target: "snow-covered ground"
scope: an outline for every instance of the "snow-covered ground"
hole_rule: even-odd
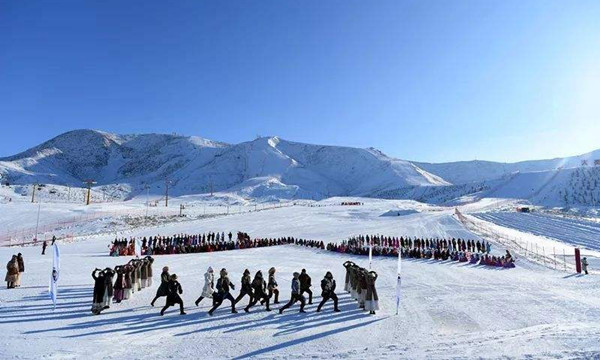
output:
[[[215,358],[390,358],[600,358],[600,293],[598,276],[581,276],[549,269],[520,257],[517,268],[508,270],[446,262],[407,260],[403,262],[403,294],[399,314],[395,315],[396,259],[375,257],[373,267],[380,275],[377,285],[382,309],[374,317],[361,312],[342,290],[344,276],[343,261],[350,259],[368,267],[367,257],[353,257],[291,245],[205,254],[156,256],[154,285],[98,316],[91,316],[92,268],[118,265],[130,259],[107,257],[107,247],[114,233],[78,238],[73,243],[61,243],[62,263],[59,304],[54,312],[46,293],[52,260],[49,255],[41,256],[39,247],[0,248],[0,259],[8,260],[12,253],[23,252],[26,264],[22,287],[14,290],[0,289],[0,330],[3,334],[0,359],[129,358]],[[341,198],[314,203],[180,222],[171,222],[145,227],[134,227],[121,231],[118,236],[169,234],[182,232],[245,231],[256,237],[293,236],[326,241],[338,241],[352,235],[373,233],[392,235],[477,238],[453,216],[453,209],[429,206],[410,201],[389,201],[369,199],[344,199],[363,201],[364,206],[339,206]],[[298,314],[296,307],[281,315],[275,312],[268,313],[257,307],[250,313],[230,314],[225,305],[210,318],[206,313],[209,304],[192,305],[203,285],[203,274],[209,265],[217,269],[226,267],[237,285],[245,267],[253,273],[275,265],[283,301],[288,300],[291,272],[306,268],[313,279],[316,301],[320,300],[318,283],[326,271],[331,270],[337,281],[342,313],[332,313],[330,303],[320,315],[314,312],[316,305],[307,306],[308,314]],[[173,308],[162,318],[149,304],[158,285],[158,273],[165,264],[178,275],[184,290],[183,297],[188,315],[180,317]],[[7,225],[27,213],[7,211],[7,204],[0,204],[0,221]],[[413,210],[417,212],[401,216],[380,216],[389,211]],[[93,223],[82,228],[89,231],[96,230]],[[30,207],[30,215],[35,213],[35,207]]]
[[[518,229],[538,235],[556,238],[562,241],[586,248],[596,250],[600,250],[600,224],[593,222],[534,213],[500,212],[477,213],[475,216],[481,219],[493,222],[499,225]]]

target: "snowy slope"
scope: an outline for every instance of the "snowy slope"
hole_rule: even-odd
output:
[[[593,165],[595,160],[600,160],[600,149],[588,153],[576,156],[543,160],[534,160],[511,163],[504,163],[478,160],[443,163],[433,163],[413,162],[419,167],[431,173],[439,176],[454,184],[459,184],[496,179],[518,172],[535,172],[556,170],[562,168],[574,168],[582,166],[582,162],[586,161],[588,165]]]
[[[171,190],[174,195],[206,193],[213,191],[234,191],[251,197],[268,196],[284,198],[320,198],[336,195],[367,195],[392,187],[412,185],[427,186],[447,185],[444,180],[421,169],[409,162],[393,159],[375,150],[293,143],[274,137],[266,137],[243,143],[231,145],[195,137],[156,134],[134,135],[119,135],[93,130],[76,130],[61,135],[45,143],[19,154],[0,160],[0,172],[9,183],[25,184],[34,182],[77,185],[89,178],[96,180],[99,185],[126,184],[131,188],[132,196],[143,192],[145,184],[150,185],[150,193],[160,193],[164,191],[164,179],[168,177],[172,183]]]
[[[290,246],[198,254],[156,256],[153,286],[133,295],[131,299],[112,307],[99,316],[92,316],[90,310],[93,284],[90,270],[123,263],[131,259],[107,257],[108,235],[69,244],[60,244],[62,256],[58,306],[54,312],[47,295],[47,284],[52,261],[50,256],[40,256],[38,247],[0,248],[0,258],[5,259],[18,250],[24,254],[26,268],[21,289],[12,290],[0,289],[0,330],[3,334],[2,359],[78,358],[97,359],[160,359],[170,357],[224,359],[238,358],[275,359],[309,358],[316,359],[416,359],[595,358],[600,356],[600,325],[600,290],[597,276],[580,277],[538,266],[519,258],[517,269],[505,270],[448,262],[409,260],[403,262],[402,294],[399,315],[395,314],[396,258],[373,258],[373,269],[378,272],[377,287],[381,309],[374,317],[362,312],[342,289],[344,276],[342,264],[349,256]],[[452,211],[428,211],[428,206],[409,202],[360,199],[366,203],[362,207],[332,206],[291,208],[229,216],[125,232],[122,236],[134,236],[191,232],[242,230],[256,236],[275,236],[288,235],[333,241],[360,233],[433,237],[476,237],[451,216]],[[211,317],[206,314],[208,302],[196,307],[192,303],[201,292],[204,272],[209,265],[218,269],[226,266],[234,283],[238,284],[243,271],[246,267],[253,273],[275,265],[283,302],[289,299],[291,273],[305,267],[312,277],[315,300],[320,301],[318,283],[326,271],[331,271],[337,281],[341,312],[333,313],[329,302],[320,315],[315,312],[316,304],[307,306],[307,314],[298,314],[297,305],[282,315],[256,307],[249,313],[230,314],[224,305]],[[180,317],[172,307],[163,318],[149,304],[158,286],[158,270],[164,266],[177,273],[182,286],[187,315]],[[397,217],[379,216],[387,210],[411,207],[423,212]],[[359,264],[368,267],[367,257],[350,257]],[[247,304],[247,298],[238,303],[238,309]],[[156,305],[165,304],[162,297]]]

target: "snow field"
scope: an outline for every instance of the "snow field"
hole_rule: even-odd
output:
[[[157,256],[154,266],[154,284],[121,304],[115,304],[99,316],[91,316],[92,269],[126,263],[130,257],[112,258],[107,255],[107,246],[114,235],[105,235],[61,245],[62,257],[59,304],[55,312],[46,294],[52,259],[40,256],[40,247],[0,248],[0,258],[7,261],[12,253],[23,252],[27,269],[20,289],[12,290],[0,289],[0,328],[3,334],[0,359],[77,358],[99,359],[194,358],[385,358],[558,358],[592,358],[600,355],[600,324],[600,294],[597,276],[581,277],[550,270],[520,259],[517,268],[508,270],[450,262],[407,260],[403,262],[402,302],[399,315],[395,316],[396,259],[374,258],[373,269],[380,274],[377,285],[382,310],[374,317],[362,312],[343,290],[345,271],[342,264],[348,258],[367,268],[368,257],[354,257],[291,245],[204,254]],[[326,241],[338,241],[357,234],[372,234],[476,238],[453,217],[450,209],[441,211],[411,202],[366,200],[364,206],[291,207],[132,230],[118,236],[132,236],[217,231],[247,231],[253,237],[293,236]],[[320,300],[319,282],[327,270],[332,271],[337,282],[341,313],[332,313],[332,303],[328,303],[321,314],[314,313],[317,304],[307,307],[308,314],[297,314],[298,304],[282,315],[256,307],[249,313],[230,314],[227,301],[211,318],[206,313],[210,305],[204,301],[197,309],[193,304],[203,285],[203,274],[209,265],[216,269],[226,267],[236,285],[246,267],[253,273],[275,265],[281,292],[280,300],[288,301],[291,274],[305,267],[312,278],[316,303]],[[166,265],[178,276],[184,290],[183,297],[188,315],[180,317],[172,307],[163,318],[158,315],[163,299],[152,309],[149,304],[158,286],[160,269]],[[420,213],[397,217],[379,216],[388,210],[416,208]],[[238,306],[239,310],[248,303],[246,298]]]

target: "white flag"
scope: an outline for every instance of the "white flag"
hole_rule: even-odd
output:
[[[141,240],[138,238],[136,238],[135,241],[135,254],[137,258],[141,257],[142,253],[142,247]]]
[[[58,287],[57,283],[59,279],[60,271],[60,252],[57,244],[53,244],[53,264],[52,271],[50,279],[49,292],[50,296],[55,308],[57,301]]]
[[[396,315],[398,314],[399,304],[400,306],[401,292],[401,248],[399,248],[398,255],[398,260],[397,277],[396,298]]]

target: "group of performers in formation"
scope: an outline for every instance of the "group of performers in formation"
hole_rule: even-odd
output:
[[[10,289],[20,287],[23,274],[25,271],[24,259],[21,253],[16,254],[18,255],[12,255],[11,260],[10,259],[6,266],[7,272],[5,277],[5,281],[7,284],[7,289]]]
[[[357,301],[360,308],[370,312],[370,314],[375,314],[375,311],[379,309],[377,292],[375,286],[375,282],[377,278],[377,273],[374,271],[370,271],[355,264],[355,262],[347,261],[343,264],[346,269],[345,285],[344,290],[350,293],[351,297]]]
[[[236,306],[247,295],[249,299],[243,311],[248,312],[256,305],[264,306],[266,311],[271,311],[271,299],[274,304],[279,304],[279,292],[275,267],[269,268],[267,278],[259,269],[252,278],[250,271],[246,269],[241,277],[239,294],[235,298],[232,293],[235,288],[226,268],[221,269],[216,280],[213,268],[209,267],[204,275],[204,284],[201,294],[194,303],[197,307],[203,299],[211,299],[212,303],[208,314],[212,315],[227,299],[230,304],[232,313],[237,313]],[[113,300],[117,303],[130,298],[135,291],[139,291],[152,284],[152,257],[148,256],[142,259],[135,259],[122,266],[118,266],[113,269],[96,269],[91,273],[95,281],[92,312],[96,315],[109,308]],[[368,271],[350,262],[346,262],[346,279],[344,288],[358,303],[359,307],[373,314],[379,309],[375,281],[378,275],[373,271]],[[180,315],[185,315],[183,299],[182,300],[183,289],[176,274],[169,274],[169,267],[164,267],[161,274],[161,283],[151,304],[153,307],[159,298],[166,297],[165,305],[160,312],[161,316],[169,307],[179,305]],[[290,300],[278,310],[280,314],[297,302],[301,303],[298,311],[304,313],[306,304],[313,305],[312,281],[306,270],[302,268],[301,272],[293,272]],[[322,299],[316,309],[318,313],[329,300],[333,300],[333,312],[339,312],[335,281],[331,272],[327,271],[320,283]],[[116,274],[116,279],[113,286],[112,281]],[[305,296],[305,292],[308,296],[308,303]]]
[[[250,271],[246,269],[241,277],[238,297],[233,296],[232,291],[236,289],[234,284],[230,279],[226,268],[221,269],[216,282],[213,268],[209,267],[204,275],[204,284],[201,294],[194,303],[197,307],[203,299],[211,299],[212,303],[208,314],[212,316],[215,311],[227,300],[230,304],[232,313],[237,313],[236,306],[244,297],[248,296],[248,303],[244,308],[244,312],[249,312],[251,308],[257,305],[264,306],[266,311],[271,311],[271,298],[274,304],[279,304],[279,291],[277,281],[275,277],[276,271],[274,267],[270,268],[266,278],[259,269],[252,278]],[[166,296],[166,302],[160,313],[162,316],[170,306],[179,305],[180,314],[184,315],[184,305],[181,296],[183,289],[177,278],[177,274],[169,274],[169,268],[164,268],[161,277],[161,283],[151,303],[152,307],[160,297]],[[304,268],[300,273],[294,271],[291,286],[291,293],[290,300],[278,310],[280,314],[297,302],[301,302],[299,312],[303,312],[307,302],[304,293],[309,294],[308,305],[312,304],[311,279]],[[332,273],[328,271],[321,282],[322,300],[315,311],[320,312],[324,304],[331,299],[334,303],[334,311],[339,313],[338,299],[335,293],[336,285]]]
[[[290,237],[282,238],[275,238],[251,239],[247,233],[242,232],[238,232],[235,241],[231,232],[226,235],[224,232],[211,232],[203,234],[180,234],[172,236],[157,236],[139,239],[142,255],[160,255],[210,252],[281,245],[294,243],[295,239]],[[136,238],[130,238],[116,239],[111,243],[109,252],[111,256],[131,256],[135,255],[135,246]]]
[[[92,277],[94,280],[93,303],[91,311],[94,315],[98,315],[104,310],[110,308],[112,301],[119,303],[130,298],[134,293],[152,285],[153,272],[152,268],[153,258],[147,255],[144,259],[132,259],[127,264],[117,266],[113,269],[109,268],[101,269],[96,268],[92,273]]]
[[[397,257],[400,250],[402,257],[409,258],[444,260],[448,260],[499,267],[514,268],[514,259],[507,249],[504,256],[490,256],[491,247],[490,243],[483,240],[466,240],[458,238],[446,239],[431,239],[386,237],[377,235],[360,235],[341,242],[341,244],[329,243],[326,247],[328,251],[357,255],[368,255],[370,247],[374,256],[390,256]]]
[[[503,256],[490,256],[491,245],[484,240],[442,239],[427,239],[404,237],[389,237],[378,235],[358,235],[342,242],[325,244],[321,241],[284,237],[273,239],[251,239],[247,233],[238,232],[235,241],[231,232],[210,232],[205,234],[144,237],[137,242],[146,258],[132,260],[125,265],[101,270],[96,268],[92,274],[95,280],[93,313],[98,314],[111,305],[111,297],[117,303],[127,299],[135,292],[152,285],[152,254],[173,254],[220,251],[291,244],[355,255],[368,255],[370,248],[373,256],[398,256],[399,251],[402,257],[422,259],[449,260],[494,266],[514,267],[514,261],[509,251]],[[220,270],[216,282],[213,268],[209,267],[204,275],[205,283],[200,296],[195,302],[197,307],[204,298],[210,298],[213,304],[207,314],[212,315],[226,299],[230,303],[232,313],[237,313],[236,306],[247,295],[249,299],[244,311],[248,312],[259,303],[271,312],[271,299],[275,305],[279,303],[279,291],[274,268],[269,269],[266,278],[260,270],[252,276],[247,268],[241,278],[239,295],[235,298],[231,292],[236,289],[225,268]],[[359,307],[372,314],[379,309],[377,292],[375,288],[377,273],[360,267],[348,260],[344,265],[346,272],[344,288],[358,303]],[[182,297],[183,289],[176,274],[169,274],[169,267],[164,267],[161,276],[161,283],[151,303],[152,307],[160,297],[166,297],[166,302],[160,313],[164,314],[169,307],[179,305],[181,315],[185,313]],[[293,272],[290,301],[279,309],[280,313],[300,301],[300,312],[305,312],[306,299],[303,294],[308,294],[308,304],[312,304],[311,278],[303,268],[301,272]],[[321,281],[322,299],[316,310],[321,311],[322,306],[329,300],[333,301],[334,311],[339,311],[336,291],[336,283],[331,272],[327,272]],[[116,240],[111,244],[111,256],[135,254],[136,238]],[[116,282],[112,283],[116,274]]]

